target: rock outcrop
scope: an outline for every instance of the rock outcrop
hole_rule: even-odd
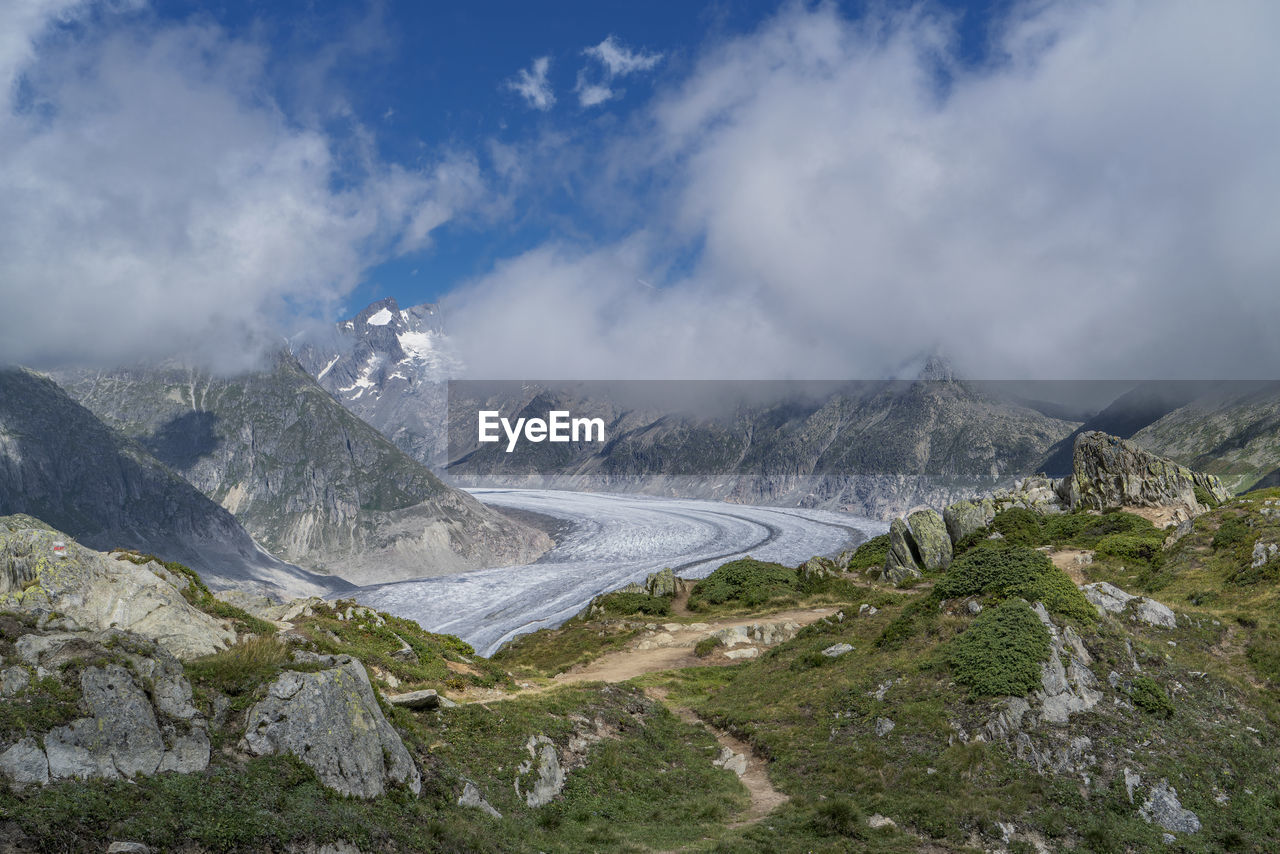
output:
[[[192,607],[177,587],[188,582],[155,563],[140,565],[80,546],[69,537],[26,515],[0,518],[0,608],[31,613],[55,611],[85,630],[120,629],[151,639],[180,659],[210,654],[235,641],[235,632],[218,620]]]
[[[994,518],[996,512],[994,503],[989,497],[984,499],[959,501],[947,507],[943,513],[945,526],[953,544],[959,543],[971,534],[989,525]]]
[[[910,579],[920,577],[924,571],[942,571],[949,567],[952,559],[952,542],[942,516],[933,510],[922,510],[911,513],[906,519],[893,520],[889,529],[890,545],[881,577],[899,586]]]
[[[1081,588],[1086,597],[1098,610],[1100,614],[1110,613],[1121,614],[1131,609],[1133,618],[1146,624],[1166,628],[1175,628],[1177,624],[1176,615],[1169,607],[1157,601],[1132,595],[1104,581],[1085,585]]]
[[[52,679],[79,696],[77,709],[86,713],[46,732],[26,734],[10,744],[0,744],[0,774],[17,784],[29,784],[72,779],[126,779],[168,771],[187,773],[203,770],[209,763],[208,723],[192,703],[192,691],[179,662],[161,647],[133,634],[109,630],[97,632],[33,632],[19,636],[13,644],[18,660],[42,679]]]
[[[1146,507],[1182,505],[1199,514],[1208,509],[1200,499],[1208,497],[1217,503],[1229,499],[1231,494],[1217,477],[1193,471],[1173,461],[1156,455],[1131,442],[1099,432],[1080,433],[1075,442],[1072,475],[1064,481],[1059,492],[1071,508],[1102,509],[1118,506],[1135,506]]]
[[[346,656],[328,657],[329,668],[315,672],[286,671],[269,688],[267,696],[250,709],[241,748],[255,755],[292,754],[314,769],[323,784],[343,794],[365,798],[380,796],[393,784],[406,785],[415,795],[421,791],[421,776],[399,736],[382,715],[363,664]]]

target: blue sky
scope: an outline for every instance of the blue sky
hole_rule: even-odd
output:
[[[444,151],[470,151],[491,169],[486,153],[492,145],[518,146],[542,135],[564,134],[567,144],[589,148],[626,126],[632,113],[646,105],[656,89],[686,76],[701,54],[715,45],[757,29],[783,5],[770,2],[584,2],[580,0],[552,3],[506,2],[444,3],[188,2],[169,0],[150,7],[156,17],[175,22],[208,19],[237,36],[270,45],[272,95],[284,108],[303,115],[324,107],[316,101],[341,100],[374,138],[381,158],[408,165],[427,163]],[[496,260],[520,254],[556,236],[590,241],[603,239],[633,223],[609,218],[581,201],[580,174],[565,176],[561,183],[531,187],[506,216],[454,220],[441,226],[430,247],[386,260],[372,268],[342,304],[343,314],[354,314],[369,302],[389,295],[406,304],[437,300],[460,282],[488,273]],[[951,1],[930,7],[939,14],[954,14],[956,54],[972,65],[986,61],[987,26],[1005,3]],[[626,52],[655,59],[651,68],[611,77],[601,62],[584,52],[608,39]],[[556,102],[540,110],[509,85],[540,58],[549,59],[546,83]],[[583,106],[576,90],[581,74],[588,84],[608,85],[615,96],[600,104]],[[349,131],[351,118],[345,114],[326,120],[336,135]],[[852,19],[864,14],[866,3],[832,4]],[[308,66],[322,56],[325,67],[298,78],[297,65]]]
[[[481,377],[846,379],[882,376],[928,351],[943,350],[969,375],[996,378],[1273,377],[1280,369],[1280,288],[1280,113],[1268,108],[1280,86],[1280,6],[1269,0],[1032,0],[845,3],[483,3],[181,2],[177,0],[27,0],[0,6],[0,362],[109,364],[176,355],[230,370],[246,366],[302,325],[345,317],[386,294],[406,304],[442,299],[450,333],[470,374]]]

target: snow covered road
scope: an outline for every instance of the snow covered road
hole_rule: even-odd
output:
[[[415,620],[428,630],[458,635],[486,656],[517,634],[557,625],[580,611],[595,596],[668,566],[684,577],[703,577],[725,561],[746,555],[794,566],[816,554],[832,554],[888,529],[884,522],[826,511],[744,505],[698,500],[659,499],[646,496],[517,489],[476,489],[470,491],[485,504],[544,514],[564,521],[567,526],[556,547],[535,564],[359,588],[353,594],[362,603]]]

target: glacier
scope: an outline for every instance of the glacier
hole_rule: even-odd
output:
[[[795,566],[815,555],[833,555],[887,529],[887,522],[821,510],[734,504],[701,500],[549,490],[479,488],[468,490],[479,500],[494,507],[539,513],[562,522],[556,546],[535,564],[478,570],[450,576],[419,579],[366,587],[342,594],[383,611],[415,620],[427,630],[458,635],[486,657],[518,634],[557,626],[582,610],[592,598],[669,566],[683,577],[702,578],[724,562],[746,556]]]

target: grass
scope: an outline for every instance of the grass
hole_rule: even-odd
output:
[[[609,652],[622,648],[637,635],[643,624],[622,620],[591,620],[579,615],[555,629],[542,630],[518,636],[498,650],[490,659],[494,664],[549,677],[569,669],[578,664],[585,664]]]
[[[291,649],[275,636],[250,636],[224,650],[185,663],[184,670],[195,687],[211,689],[232,697],[250,697],[256,687],[272,679],[291,662]]]

